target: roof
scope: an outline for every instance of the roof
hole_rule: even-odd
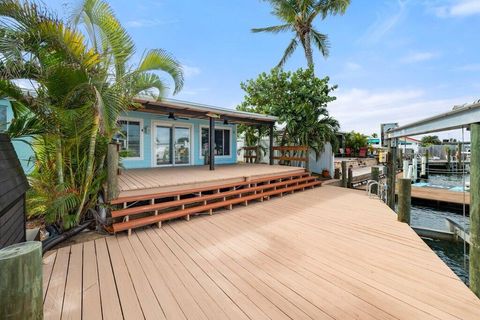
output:
[[[251,124],[269,124],[274,123],[279,119],[274,116],[248,112],[241,111],[219,107],[196,103],[172,99],[168,99],[164,98],[160,100],[149,99],[141,97],[143,98],[136,98],[135,101],[142,104],[145,108],[137,111],[168,114],[172,112],[176,114],[196,118],[208,118],[214,116],[216,116],[224,120],[228,120],[232,122]]]

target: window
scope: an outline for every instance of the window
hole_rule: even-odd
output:
[[[8,130],[7,129],[7,107],[5,106],[0,106],[0,132]]]
[[[119,120],[118,124],[120,128],[119,132],[115,135],[114,140],[120,143],[121,155],[126,158],[137,158],[141,157],[141,121],[125,120]]]
[[[214,137],[215,143],[214,154],[217,156],[230,156],[230,129],[215,129],[215,133]],[[208,153],[208,144],[209,128],[202,128],[202,156]]]

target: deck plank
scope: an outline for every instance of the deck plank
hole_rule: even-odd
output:
[[[56,251],[52,251],[47,253],[46,253],[43,258],[43,263],[42,267],[43,271],[43,299],[45,300],[48,287],[55,262],[56,257],[57,253]]]
[[[83,313],[82,315],[83,319],[102,319],[100,291],[100,286],[98,274],[97,256],[96,254],[94,241],[91,241],[84,243],[83,254],[83,288],[82,292],[83,298]]]
[[[71,246],[70,260],[68,270],[68,274],[66,283],[64,300],[62,312],[62,319],[70,319],[74,320],[82,318],[82,278],[83,244],[79,243]]]
[[[65,247],[58,250],[57,251],[55,263],[53,269],[44,303],[44,319],[61,319],[64,298],[66,279],[67,281],[67,273],[69,264],[70,252],[70,247]]]
[[[78,309],[70,307],[82,297],[83,319],[143,319],[351,319],[468,319],[477,320],[480,313],[480,301],[417,235],[408,225],[396,221],[396,216],[385,204],[365,196],[364,192],[328,186],[261,203],[253,202],[249,207],[239,207],[232,211],[218,211],[214,215],[193,217],[189,222],[181,220],[167,222],[161,227],[135,231],[132,236],[120,235],[83,243],[83,263],[79,249],[81,245],[59,249],[44,257],[45,319],[59,319],[63,309],[64,318]],[[79,277],[79,270],[83,265],[83,279]]]
[[[102,312],[103,319],[108,320],[123,319],[122,310],[116,285],[113,271],[108,250],[106,244],[105,239],[97,239],[95,242],[96,255],[97,261],[98,273]]]

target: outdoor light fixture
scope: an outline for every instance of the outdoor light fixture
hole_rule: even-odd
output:
[[[176,119],[175,114],[172,112],[170,112],[168,118],[169,119],[177,120]]]
[[[227,119],[225,119],[223,123],[224,125],[228,125],[229,124]]]

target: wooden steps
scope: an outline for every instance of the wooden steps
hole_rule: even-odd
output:
[[[240,204],[248,205],[248,201],[257,200],[263,201],[277,195],[282,196],[286,193],[291,193],[311,187],[320,186],[321,182],[307,172],[259,178],[241,182],[215,185],[207,187],[186,189],[175,191],[115,199],[111,204],[123,204],[123,208],[112,210],[111,214],[114,221],[111,228],[114,233],[126,230],[130,233],[132,229],[153,224],[160,224],[164,221],[184,217],[189,219],[191,215],[207,212],[212,215],[214,209],[226,208],[232,209],[233,205]]]

